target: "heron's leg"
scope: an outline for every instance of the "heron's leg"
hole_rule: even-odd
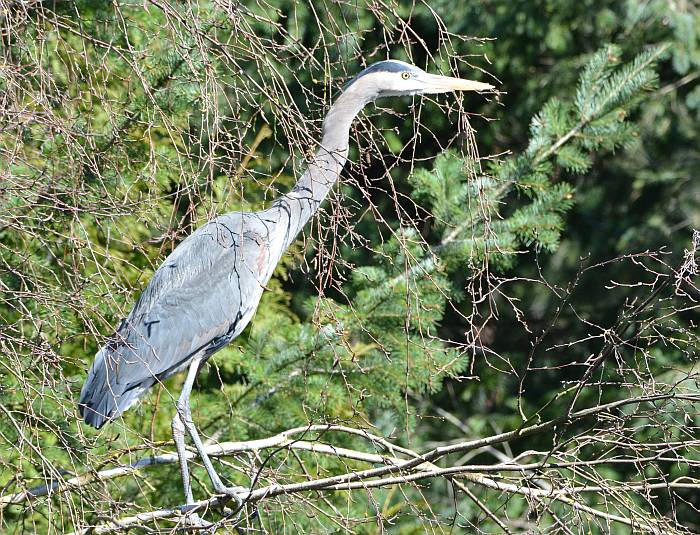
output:
[[[183,484],[186,504],[190,505],[194,503],[188,468],[184,437],[185,433],[185,427],[179,415],[177,412],[172,421],[172,432],[178,457]]]
[[[187,462],[187,455],[185,447],[185,427],[181,419],[179,414],[176,414],[172,421],[172,433],[176,448],[183,483],[186,505],[192,505],[195,503],[193,497],[192,490]],[[196,512],[189,514],[189,519],[194,525],[208,528],[211,524],[202,520]]]
[[[197,358],[192,361],[189,368],[188,374],[177,402],[177,408],[178,414],[189,434],[206,469],[214,487],[215,492],[219,494],[225,494],[234,498],[239,506],[242,502],[238,494],[249,491],[243,487],[229,487],[225,486],[214,468],[193,422],[189,402],[189,396],[201,362],[201,358]]]

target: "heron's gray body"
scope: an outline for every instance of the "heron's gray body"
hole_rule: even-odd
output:
[[[365,105],[379,97],[493,89],[487,84],[428,74],[414,66],[399,61],[385,61],[370,66],[350,81],[325,118],[320,148],[292,191],[276,200],[269,209],[259,212],[226,214],[206,223],[181,243],[166,259],[150,281],[128,316],[97,354],[81,392],[79,408],[87,423],[98,428],[120,415],[132,405],[155,383],[188,367],[189,371],[177,403],[177,413],[173,419],[173,436],[178,454],[187,504],[194,503],[189,479],[184,438],[185,430],[190,435],[217,493],[229,495],[239,500],[240,489],[225,486],[210,461],[190,415],[189,396],[199,365],[239,335],[252,319],[265,287],[281,256],[322,202],[338,178],[346,162],[351,123]]]
[[[238,336],[249,322],[257,306],[264,286],[269,279],[270,229],[256,214],[234,213],[221,216],[199,228],[169,255],[148,284],[129,315],[97,355],[81,395],[81,401],[88,409],[84,415],[88,423],[98,428],[126,410],[153,384],[184,369],[195,355],[201,354],[206,358]]]
[[[332,185],[327,178],[329,171],[338,176],[345,162],[345,150],[336,150],[333,154],[323,149],[292,191],[276,201],[270,209],[259,212],[225,214],[205,224],[188,237],[168,256],[149,282],[128,316],[97,355],[81,391],[80,407],[86,422],[96,428],[117,417],[134,404],[153,384],[181,371],[197,356],[205,360],[239,335],[251,320],[264,290],[282,254],[315,210]]]

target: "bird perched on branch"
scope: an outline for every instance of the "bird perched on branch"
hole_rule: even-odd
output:
[[[177,403],[172,429],[180,464],[186,501],[191,505],[193,501],[185,450],[185,431],[190,436],[209,475],[216,493],[231,496],[239,502],[248,489],[226,486],[212,465],[192,420],[189,402],[190,392],[200,367],[212,355],[239,336],[253,317],[265,287],[282,255],[315,212],[337,180],[347,160],[351,123],[364,106],[378,98],[463,91],[486,91],[494,89],[490,84],[431,74],[405,62],[389,60],[375,63],[350,80],[325,117],[321,142],[317,152],[291,191],[277,199],[269,209],[257,212],[235,212],[222,215],[198,228],[171,253],[155,273],[129,314],[97,354],[81,391],[79,409],[86,422],[97,429],[120,416],[157,382],[186,369],[187,376]]]

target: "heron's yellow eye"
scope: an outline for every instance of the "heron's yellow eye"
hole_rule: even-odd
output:
[[[410,78],[410,73],[406,71],[404,73],[403,71],[401,75],[404,80],[406,80]]]

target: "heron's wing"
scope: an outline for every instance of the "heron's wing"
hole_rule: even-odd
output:
[[[266,281],[270,256],[269,247],[270,241],[249,218],[253,214],[229,214],[211,221],[193,233],[174,250],[155,273],[129,315],[98,354],[81,393],[81,404],[109,419],[122,412],[156,381],[181,370],[198,354],[208,356],[228,343],[244,329],[254,312]]]

